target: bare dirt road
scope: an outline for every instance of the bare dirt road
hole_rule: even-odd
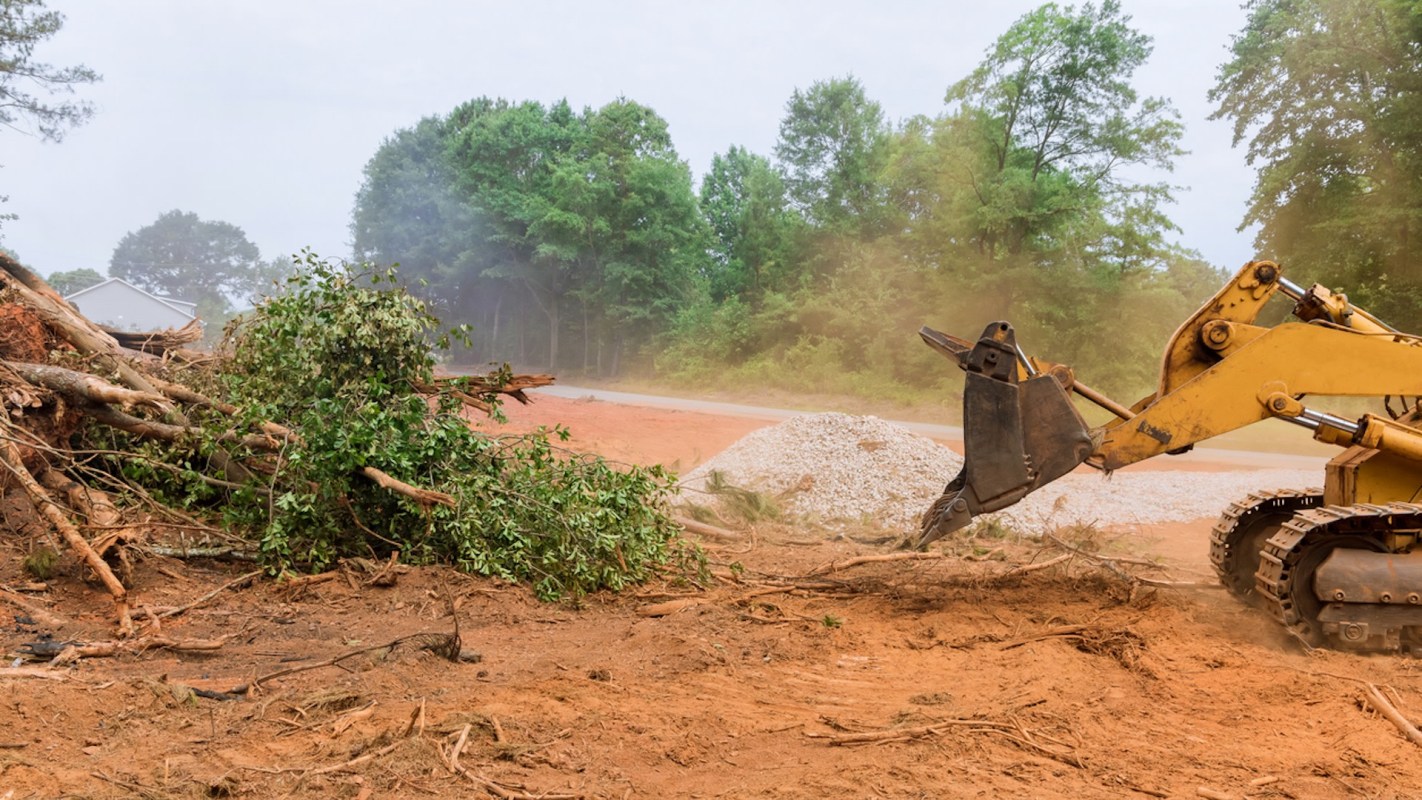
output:
[[[439,569],[410,569],[392,586],[376,586],[356,571],[298,585],[261,582],[231,590],[161,624],[171,640],[228,638],[211,654],[154,650],[86,661],[65,672],[0,672],[0,798],[54,797],[951,798],[1422,798],[1422,751],[1363,701],[1370,683],[1414,721],[1422,721],[1422,672],[1414,659],[1305,652],[1271,621],[1213,590],[1162,590],[1115,580],[1077,563],[1023,571],[1056,555],[1011,542],[953,543],[942,558],[841,567],[848,558],[885,553],[884,547],[778,527],[706,546],[712,578],[703,589],[676,579],[572,605],[540,605],[523,589]],[[570,443],[623,461],[691,467],[768,420],[546,396],[530,407],[510,409],[510,430],[562,423],[574,432]],[[103,591],[85,584],[71,563],[41,591],[19,573],[20,542],[1,538],[0,584],[46,614],[43,621],[12,607],[0,643],[8,654],[43,636],[91,641],[109,637]],[[134,592],[140,605],[179,606],[203,597],[249,567],[153,558],[139,563]],[[1205,520],[1139,531],[1112,552],[1160,552],[1159,542],[1203,541]],[[480,653],[479,662],[452,663],[396,637],[453,631],[452,604],[465,648]],[[195,697],[190,688],[223,691],[287,667],[310,666],[365,648],[376,648],[333,665],[273,678],[240,700]],[[1189,577],[1193,558],[1183,556],[1170,567]]]

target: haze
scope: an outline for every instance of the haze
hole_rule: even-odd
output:
[[[814,81],[853,73],[892,120],[941,111],[946,87],[968,74],[1003,30],[1038,2],[599,3],[385,3],[313,0],[298,3],[52,0],[48,6],[67,15],[67,26],[36,54],[39,60],[59,65],[83,63],[105,75],[102,83],[79,90],[98,107],[95,118],[56,145],[11,130],[0,134],[0,192],[11,198],[0,210],[20,215],[0,228],[0,242],[42,273],[88,267],[103,271],[119,238],[175,208],[240,225],[268,258],[309,246],[325,256],[349,255],[349,216],[364,164],[393,131],[482,95],[597,107],[621,95],[648,105],[667,119],[678,151],[699,178],[714,155],[735,143],[770,156],[787,98]],[[1137,28],[1155,39],[1155,53],[1134,82],[1143,95],[1167,96],[1182,114],[1187,151],[1168,180],[1182,187],[1170,212],[1182,231],[1176,239],[1218,266],[1234,267],[1254,256],[1251,234],[1237,232],[1253,177],[1225,122],[1208,122],[1207,91],[1245,14],[1231,1],[1123,0]]]

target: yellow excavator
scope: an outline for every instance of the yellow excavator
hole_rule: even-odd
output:
[[[1084,464],[1108,472],[1158,455],[1184,453],[1200,441],[1274,417],[1311,430],[1315,440],[1344,448],[1325,468],[1323,488],[1260,491],[1226,508],[1212,532],[1210,558],[1224,586],[1236,595],[1262,603],[1287,629],[1309,645],[1370,652],[1422,650],[1422,401],[1422,337],[1400,332],[1322,285],[1304,288],[1286,279],[1274,261],[1249,262],[1175,332],[1165,348],[1157,390],[1127,408],[1079,382],[1069,367],[1026,355],[1008,322],[992,322],[975,343],[923,327],[919,336],[964,369],[963,417],[965,458],[963,468],[925,515],[915,543],[920,547],[969,524],[975,516],[1003,509]],[[1365,414],[1357,420],[1306,405],[1309,397],[1363,396],[1381,398],[1385,415]],[[1294,300],[1293,319],[1271,327],[1255,324],[1264,305],[1278,293]],[[1089,427],[1074,404],[1073,394],[1113,415],[1107,424]]]

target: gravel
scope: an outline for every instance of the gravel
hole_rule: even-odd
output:
[[[728,483],[775,497],[786,512],[832,528],[867,524],[904,532],[916,531],[920,517],[960,468],[963,458],[948,448],[877,417],[826,413],[800,416],[752,432],[686,475],[681,483],[690,501],[701,503],[708,474],[717,470]],[[1272,469],[1193,472],[1163,470],[1123,471],[1110,475],[1073,473],[1045,487],[1009,509],[986,517],[1025,531],[1074,524],[1121,526],[1190,521],[1217,516],[1228,503],[1256,490],[1319,485],[1323,471]]]

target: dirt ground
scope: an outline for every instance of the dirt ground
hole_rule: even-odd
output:
[[[743,541],[705,543],[714,580],[706,591],[673,580],[573,606],[540,604],[524,589],[435,568],[404,571],[393,586],[377,586],[356,569],[299,586],[254,580],[162,622],[160,634],[172,640],[227,639],[212,653],[154,651],[83,660],[69,670],[0,672],[0,797],[259,797],[922,798],[1071,797],[1422,798],[1422,750],[1363,702],[1366,684],[1376,684],[1411,719],[1422,722],[1422,669],[1416,659],[1304,652],[1262,615],[1213,590],[1135,587],[1078,563],[1023,571],[1056,555],[1007,542],[955,542],[941,558],[836,568],[847,558],[891,552],[882,544],[820,539],[785,528],[752,530]],[[619,460],[693,467],[763,421],[549,398],[511,412],[512,429],[561,422],[574,432],[571,442]],[[46,586],[33,586],[18,568],[24,541],[14,533],[0,538],[0,597],[6,665],[27,642],[109,639],[106,595],[67,560]],[[190,604],[252,567],[154,557],[137,564],[134,594],[152,608]],[[1164,557],[1171,580],[1202,581],[1208,521],[1110,533],[1109,553]],[[467,661],[451,662],[422,646],[448,644],[452,604]],[[230,692],[258,676],[302,666],[315,668],[265,680],[241,698],[209,699],[191,691]],[[16,597],[43,614],[31,614],[5,600]],[[319,664],[364,649],[334,666]]]

